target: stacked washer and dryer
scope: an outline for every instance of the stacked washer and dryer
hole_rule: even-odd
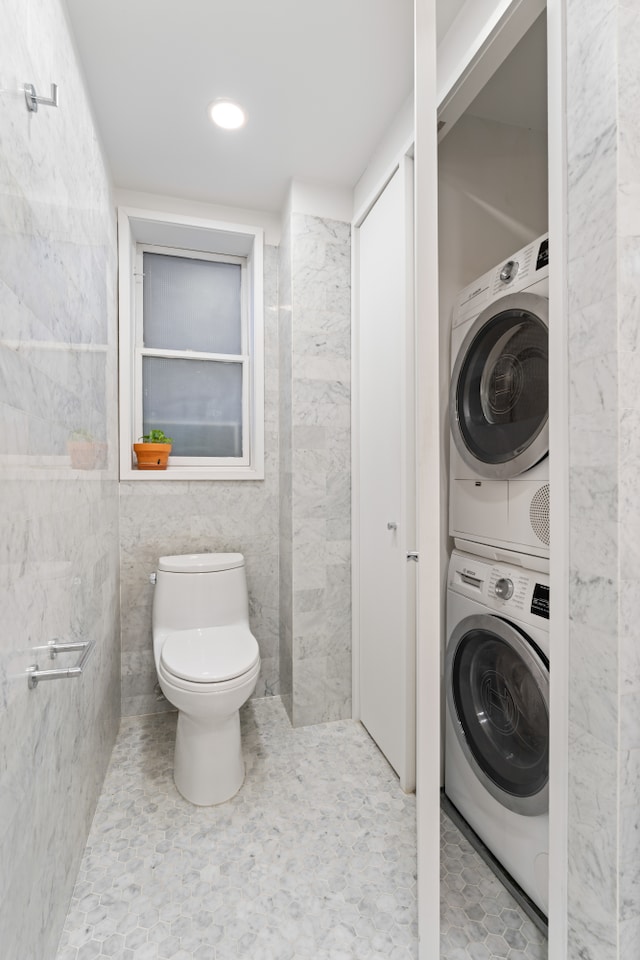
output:
[[[546,234],[465,288],[459,296],[452,329],[450,497],[450,531],[455,543],[448,574],[446,655],[445,795],[501,866],[544,915],[548,907],[549,647],[548,302],[548,238]]]

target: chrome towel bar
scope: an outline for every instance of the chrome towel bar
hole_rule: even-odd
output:
[[[52,680],[76,677],[81,675],[94,647],[94,641],[75,641],[65,642],[54,638],[43,647],[35,648],[48,651],[50,659],[55,659],[58,653],[64,652],[83,651],[77,664],[66,668],[57,668],[46,670],[40,670],[37,663],[33,664],[27,668],[28,689],[34,689],[39,681]]]

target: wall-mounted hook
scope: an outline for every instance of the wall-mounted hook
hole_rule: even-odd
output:
[[[39,104],[56,107],[58,106],[58,88],[56,83],[51,83],[51,96],[48,98],[37,96],[35,88],[32,84],[25,84],[25,97],[27,106],[29,111],[36,112]]]

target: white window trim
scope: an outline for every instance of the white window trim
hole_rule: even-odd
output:
[[[171,467],[250,467],[251,437],[253,426],[250,410],[251,358],[249,351],[249,324],[247,290],[248,274],[246,257],[231,256],[139,243],[136,249],[136,270],[134,278],[136,290],[136,305],[134,347],[134,381],[136,391],[134,409],[134,435],[139,438],[143,432],[142,412],[143,366],[143,357],[159,357],[181,359],[199,359],[242,364],[242,420],[243,456],[232,458],[216,457],[214,465],[210,457],[171,457]],[[238,264],[241,269],[241,354],[217,354],[188,350],[154,349],[143,346],[143,257],[146,252],[191,259],[201,259]],[[171,424],[167,424],[166,434],[171,436]]]
[[[154,481],[185,480],[264,480],[264,397],[263,232],[262,228],[130,208],[119,208],[118,213],[119,287],[120,479],[125,480]],[[139,246],[187,256],[214,255],[216,259],[230,258],[234,263],[241,257],[246,263],[246,307],[242,313],[251,319],[243,324],[242,357],[245,361],[247,377],[243,377],[243,429],[249,438],[246,461],[238,463],[238,458],[217,459],[214,465],[208,458],[170,458],[167,471],[138,471],[132,448],[142,431],[135,389],[141,381],[142,354],[139,350],[136,314],[137,282]],[[238,362],[238,356],[203,354],[203,358]],[[145,349],[145,354],[167,356],[180,355],[180,351],[152,351]]]

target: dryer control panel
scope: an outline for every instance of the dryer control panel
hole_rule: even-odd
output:
[[[535,286],[535,292],[548,296],[548,285],[549,241],[547,233],[532,243],[516,252],[465,288],[460,292],[454,313],[453,326],[479,314],[489,303],[507,294],[519,292]]]
[[[542,626],[549,618],[549,576],[541,572],[528,570],[517,563],[496,562],[455,551],[450,561],[448,584],[450,590],[476,600],[497,613],[511,616],[525,623],[536,623]]]

